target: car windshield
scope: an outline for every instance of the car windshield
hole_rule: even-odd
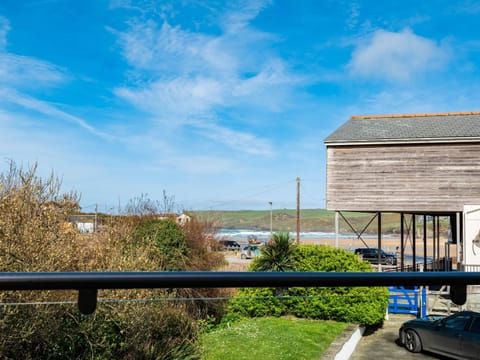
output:
[[[468,315],[459,315],[454,317],[446,319],[443,322],[444,326],[447,328],[455,330],[460,331],[464,330],[466,325],[470,318],[470,316]]]

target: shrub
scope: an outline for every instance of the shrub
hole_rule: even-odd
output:
[[[180,228],[173,220],[159,220],[149,213],[157,203],[140,198],[133,202],[129,211],[143,210],[142,215],[103,216],[103,230],[91,235],[81,235],[69,221],[69,217],[78,211],[78,197],[75,193],[62,194],[60,181],[53,175],[46,179],[36,176],[36,166],[23,170],[11,162],[8,173],[0,175],[0,271],[136,271],[181,270],[199,267],[206,270],[213,268],[220,260],[217,254],[206,251],[207,237],[201,224],[189,230]],[[86,316],[79,313],[75,304],[1,306],[0,311],[0,358],[102,359],[123,358],[134,359],[138,358],[159,359],[195,358],[195,343],[199,330],[196,322],[211,315],[222,316],[222,302],[212,305],[202,301],[176,302],[166,298],[180,296],[220,296],[216,289],[185,290],[181,289],[132,289],[128,290],[103,290],[98,293],[99,304],[95,314]],[[0,297],[1,303],[56,302],[73,301],[77,299],[77,291],[2,291]],[[191,254],[199,255],[199,260],[192,259]],[[114,304],[101,302],[114,299]]]
[[[180,306],[173,306],[170,304],[131,304],[124,309],[126,310],[121,312],[121,317],[124,323],[123,330],[126,339],[124,348],[122,352],[122,358],[143,359],[160,359],[170,360],[194,358],[196,353],[195,343],[199,333],[196,320],[186,311]]]
[[[76,270],[79,266],[77,257],[78,245],[76,241],[77,233],[70,225],[68,221],[69,216],[78,210],[78,197],[75,193],[60,194],[61,181],[52,174],[47,180],[36,176],[37,166],[35,165],[27,169],[19,168],[13,163],[11,163],[7,174],[0,174],[0,271],[27,271]]]
[[[175,270],[186,270],[186,265],[189,251],[186,243],[185,236],[181,228],[176,224],[175,220],[171,218],[163,219],[157,219],[151,217],[147,218],[142,218],[137,226],[135,227],[133,237],[134,245],[138,247],[153,245],[156,250],[154,256],[157,256],[158,266],[158,270],[174,271]]]
[[[275,288],[243,288],[238,290],[237,296],[229,302],[228,309],[229,313],[237,313],[243,316],[250,317],[277,316],[283,315],[288,311],[283,301],[277,296]]]
[[[229,304],[229,311],[235,312],[245,316],[259,316],[292,314],[303,318],[326,319],[370,325],[378,324],[383,321],[388,303],[388,289],[381,287],[333,287],[327,288],[323,287],[313,288],[294,287],[294,288],[283,289],[282,296],[278,296],[278,289],[269,288],[245,289],[240,289],[235,297]],[[320,272],[325,271],[346,272],[371,271],[370,265],[360,260],[355,255],[344,250],[325,246],[295,246],[292,255],[293,271],[299,271]],[[256,269],[255,262],[251,268]]]

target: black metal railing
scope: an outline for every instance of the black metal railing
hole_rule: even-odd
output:
[[[369,273],[359,272],[48,272],[38,273],[4,272],[0,274],[0,291],[5,290],[79,290],[78,299],[79,310],[86,315],[95,312],[97,301],[97,290],[102,289],[164,288],[228,288],[251,287],[335,287],[342,286],[346,287],[371,286],[404,286],[449,285],[451,290],[451,298],[454,303],[461,305],[466,302],[466,285],[480,285],[480,272],[429,272],[425,273],[405,272],[382,273],[374,272]]]

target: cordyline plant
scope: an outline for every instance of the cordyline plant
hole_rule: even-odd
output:
[[[253,271],[278,271],[282,272],[287,271],[291,271],[293,267],[292,257],[293,253],[293,244],[288,233],[280,232],[282,233],[274,233],[271,241],[264,246],[261,257],[257,258],[253,263],[251,267]]]

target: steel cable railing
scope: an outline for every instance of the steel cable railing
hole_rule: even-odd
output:
[[[369,273],[361,272],[62,272],[38,273],[4,272],[0,274],[0,290],[79,290],[78,301],[79,310],[86,315],[94,312],[97,304],[97,293],[99,289],[167,288],[228,288],[251,287],[325,287],[396,286],[450,285],[452,302],[460,305],[466,303],[466,285],[480,285],[480,272],[430,272],[424,273],[406,272],[384,273],[373,272]]]

